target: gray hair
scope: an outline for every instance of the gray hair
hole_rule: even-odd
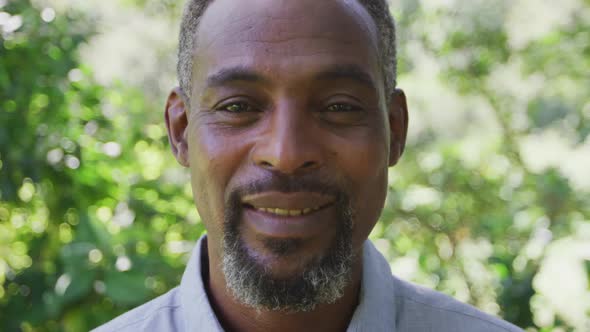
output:
[[[360,4],[364,6],[375,22],[379,35],[380,63],[383,71],[384,85],[386,93],[386,99],[389,100],[390,95],[396,87],[396,50],[395,23],[389,11],[389,7],[386,0],[357,0]],[[192,80],[193,52],[196,48],[195,41],[195,35],[200,21],[207,7],[214,0],[188,0],[183,13],[180,30],[177,72],[179,83],[185,100],[190,106],[190,94],[192,90]]]

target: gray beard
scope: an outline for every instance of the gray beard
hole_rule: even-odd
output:
[[[257,310],[265,310],[291,312],[302,312],[314,310],[317,305],[334,303],[343,296],[345,288],[351,280],[353,258],[352,241],[352,209],[348,203],[341,200],[336,204],[336,209],[340,213],[336,236],[332,245],[324,254],[316,257],[306,264],[300,273],[286,278],[277,278],[249,252],[240,236],[238,224],[242,214],[239,205],[230,203],[227,210],[223,242],[224,253],[222,263],[222,269],[228,287],[238,301]],[[265,247],[278,256],[282,255],[286,257],[298,247],[299,241],[295,239],[265,241]]]

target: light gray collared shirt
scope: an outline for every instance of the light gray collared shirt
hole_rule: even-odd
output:
[[[392,276],[388,262],[377,250],[368,239],[363,248],[363,272],[359,303],[346,332],[424,332],[428,331],[435,332],[510,332],[522,330],[504,321],[489,315],[440,293],[408,283]],[[167,293],[136,308],[93,330],[95,332],[120,331],[128,332],[149,331],[162,332],[183,331],[197,331],[214,332],[223,330],[211,306],[203,283],[201,271],[203,236],[195,246],[185,271],[180,285]]]

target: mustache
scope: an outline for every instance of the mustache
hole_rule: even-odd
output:
[[[288,175],[276,173],[272,173],[264,177],[238,186],[231,191],[230,196],[235,199],[248,195],[273,191],[286,193],[299,192],[313,192],[338,197],[347,196],[344,188],[329,177],[317,174],[292,175]]]

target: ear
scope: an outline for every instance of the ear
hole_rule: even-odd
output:
[[[390,138],[390,153],[389,166],[394,166],[399,160],[404,151],[406,142],[408,125],[408,108],[405,93],[400,89],[396,89],[392,95],[388,107],[388,115],[391,135]]]
[[[165,108],[165,119],[169,140],[173,154],[177,160],[183,167],[189,167],[188,148],[186,137],[186,131],[188,124],[185,102],[180,88],[176,87],[169,94]]]

